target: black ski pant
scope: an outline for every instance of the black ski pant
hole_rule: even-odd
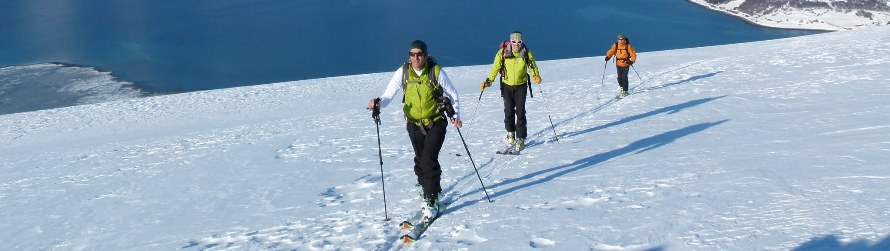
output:
[[[407,122],[407,131],[415,153],[414,162],[414,172],[417,176],[417,180],[423,189],[423,197],[429,199],[434,199],[442,191],[440,182],[442,170],[438,158],[441,149],[445,139],[447,122],[444,118],[432,123],[429,128],[424,129],[412,122]]]
[[[630,66],[626,67],[617,66],[616,64],[617,72],[617,78],[620,88],[621,86],[622,91],[628,91],[629,83],[628,81],[629,67]]]
[[[502,93],[501,92],[504,102],[504,114],[505,116],[504,123],[506,131],[515,133],[516,138],[527,138],[526,100],[526,97],[528,88],[525,84],[516,86],[503,84]]]

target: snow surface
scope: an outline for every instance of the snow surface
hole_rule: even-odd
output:
[[[461,131],[493,203],[488,202],[457,132],[452,127],[441,155],[445,196],[455,201],[413,247],[397,246],[398,223],[420,208],[410,150],[400,108],[384,109],[380,129],[385,177],[381,181],[376,128],[364,106],[382,90],[391,73],[367,74],[159,96],[4,115],[0,115],[0,250],[385,250],[390,249],[451,250],[890,250],[890,101],[890,27],[879,27],[752,43],[643,53],[631,74],[631,96],[616,102],[614,65],[604,71],[602,57],[539,62],[544,81],[529,101],[530,137],[527,149],[519,156],[495,155],[503,136],[502,104],[495,89],[488,89],[477,103],[479,81],[488,73],[489,65],[446,68],[463,95],[465,126]],[[555,140],[547,116],[551,116],[559,141]]]
[[[890,23],[890,11],[860,10],[870,14],[871,18],[857,15],[857,11],[852,11],[839,9],[813,8],[795,8],[788,5],[786,0],[786,4],[776,10],[765,13],[746,13],[738,9],[742,3],[749,0],[731,0],[725,3],[712,4],[705,0],[686,0],[698,5],[738,17],[755,24],[764,26],[777,28],[823,30],[834,31],[886,25]],[[859,1],[863,5],[876,3],[890,6],[890,0],[874,0],[872,1]],[[836,4],[846,0],[809,0],[805,2]]]

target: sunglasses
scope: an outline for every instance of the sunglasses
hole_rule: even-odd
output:
[[[511,43],[516,44],[520,44],[523,42],[521,41],[511,41]]]
[[[409,56],[412,57],[421,57],[426,55],[426,53],[424,52],[412,53],[414,52],[409,52]]]

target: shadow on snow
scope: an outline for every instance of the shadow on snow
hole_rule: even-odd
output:
[[[884,239],[874,243],[870,243],[869,241],[864,239],[851,242],[841,242],[837,236],[833,235],[828,235],[830,236],[816,237],[796,248],[792,249],[794,251],[819,251],[823,250],[840,251],[877,251],[890,250],[890,236],[885,237]]]
[[[717,72],[709,73],[692,77],[676,82],[647,88],[640,90],[635,90],[655,77],[651,77],[630,89],[630,92],[635,94],[638,93],[646,92],[687,83],[707,78],[712,77],[722,72],[721,70]],[[612,98],[605,102],[587,111],[575,115],[569,118],[556,122],[553,126],[557,128],[561,126],[569,123],[579,118],[593,114],[610,106],[618,101],[618,99]],[[545,143],[550,140],[534,140],[528,142],[525,149]],[[683,106],[684,104],[679,105],[683,108],[692,106],[712,100],[721,98],[726,96],[724,96],[713,98],[705,99],[704,102],[696,103],[696,101],[687,102],[695,104]],[[542,135],[545,133],[550,133],[550,127],[547,127],[532,135]],[[658,113],[651,114],[647,113],[644,117],[653,115]],[[594,128],[593,130],[601,129],[606,127]],[[633,120],[623,121],[622,123],[628,122]],[[566,137],[561,135],[556,138]],[[576,134],[566,136],[573,136],[578,134]]]
[[[553,167],[545,169],[514,178],[507,179],[487,188],[491,190],[515,184],[517,185],[496,192],[491,195],[493,199],[527,188],[545,183],[555,179],[572,173],[621,156],[627,154],[638,154],[672,143],[678,139],[689,135],[703,131],[714,126],[719,125],[729,120],[722,120],[715,122],[698,124],[675,130],[659,134],[651,137],[639,140],[621,148],[587,157],[568,164]],[[480,201],[467,201],[462,204],[447,208],[448,212],[460,210],[461,208],[473,205]],[[478,189],[471,191],[461,197],[472,194],[482,192],[480,187]]]
[[[686,83],[691,82],[702,79],[712,77],[722,72],[723,71],[719,71],[715,72],[691,77],[677,82],[665,84],[663,85],[646,88],[639,91],[632,91],[632,93],[638,93],[651,91],[653,90],[665,88]]]
[[[568,138],[611,127],[627,123],[662,113],[669,114],[677,113],[685,109],[725,97],[725,95],[723,96],[707,98],[689,101],[684,103],[662,108],[645,113],[626,117],[620,120],[583,130],[564,134],[559,137],[562,138]]]

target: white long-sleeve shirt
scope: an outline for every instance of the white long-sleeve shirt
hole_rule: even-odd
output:
[[[392,77],[383,93],[380,97],[380,108],[387,107],[395,95],[400,91],[405,92],[402,90],[403,82],[403,67],[399,67],[395,72]],[[445,95],[450,99],[455,112],[454,118],[460,119],[459,96],[455,88],[449,78],[444,69],[440,67],[439,75],[437,79],[439,85],[442,86]],[[423,72],[415,70],[418,76]],[[414,70],[413,67],[407,67],[411,70]]]

